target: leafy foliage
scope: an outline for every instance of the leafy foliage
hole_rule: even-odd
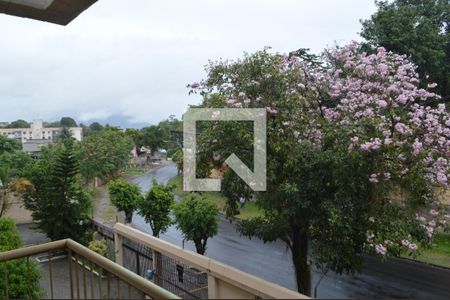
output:
[[[175,218],[175,222],[178,229],[181,230],[186,240],[190,240],[194,242],[197,252],[198,253],[204,255],[207,249],[207,242],[208,238],[212,237],[218,233],[218,225],[219,223],[218,210],[217,206],[203,199],[193,195],[190,195],[173,205],[173,211]]]
[[[125,223],[131,223],[132,219],[133,213],[136,209],[138,204],[142,197],[142,195],[139,186],[133,184],[127,183],[124,179],[120,179],[110,182],[108,185],[110,196],[111,201],[114,206],[120,211],[125,213]]]
[[[183,171],[183,150],[181,149],[177,149],[172,156],[173,161],[175,162],[177,166],[178,172],[179,173]]]
[[[20,150],[21,148],[20,142],[16,140],[10,139],[0,135],[0,217],[6,212],[10,205],[11,199],[11,194],[17,192],[23,185],[28,183],[25,180],[20,178],[22,175],[23,169],[33,160],[26,153]]]
[[[23,148],[22,147],[19,141],[15,139],[11,139],[2,135],[0,135],[0,154],[6,152],[13,152],[17,150],[21,150]]]
[[[222,183],[222,194],[227,197],[228,202],[225,208],[226,212],[226,217],[230,218],[240,213],[238,205],[241,197],[247,200],[250,200],[253,194],[251,189],[233,170],[229,169],[224,173]]]
[[[376,47],[381,46],[396,53],[408,55],[419,67],[419,72],[424,86],[429,83],[438,83],[437,90],[448,102],[450,95],[450,54],[449,50],[450,44],[449,22],[450,14],[450,3],[446,0],[427,1],[407,0],[397,0],[393,1],[377,1],[378,10],[370,19],[362,22],[363,28],[361,35],[366,39],[370,46]]]
[[[164,144],[163,133],[160,127],[155,125],[152,126],[143,128],[140,132],[138,139],[138,145],[148,147],[151,151],[153,153],[159,150]]]
[[[318,265],[328,264],[336,272],[354,272],[360,267],[362,254],[367,252],[375,254],[384,259],[406,252],[416,252],[418,242],[429,243],[436,228],[445,226],[445,213],[441,211],[431,190],[433,185],[448,188],[450,142],[450,117],[442,104],[435,109],[422,104],[440,97],[436,94],[421,88],[415,66],[404,57],[389,52],[380,47],[375,54],[360,53],[360,45],[353,43],[342,48],[327,49],[320,59],[301,50],[287,55],[271,54],[265,49],[234,62],[224,61],[209,64],[207,80],[189,85],[194,93],[199,93],[204,97],[201,107],[262,108],[267,109],[267,192],[256,194],[259,206],[264,210],[264,217],[242,222],[240,229],[244,235],[259,237],[266,241],[283,240],[291,251],[299,292],[310,294],[311,283],[309,259],[311,250]],[[197,169],[199,177],[208,177],[212,168],[223,167],[223,161],[233,152],[251,167],[253,136],[252,132],[245,129],[245,125],[234,122],[210,122],[199,127]],[[395,196],[399,189],[405,190],[407,196],[399,201]],[[433,208],[422,217],[418,206]],[[235,184],[229,191],[246,192]]]
[[[89,128],[91,131],[92,132],[98,132],[102,131],[104,127],[100,124],[97,122],[93,122],[95,123],[90,124]]]
[[[30,128],[30,124],[27,122],[23,120],[19,119],[19,120],[14,121],[9,124],[6,128]]]
[[[151,188],[146,195],[145,198],[141,198],[138,204],[138,213],[145,219],[146,223],[150,224],[152,230],[153,236],[158,237],[167,230],[172,223],[170,217],[170,209],[174,201],[174,197],[173,192],[174,186],[172,185],[165,186],[158,183],[154,180]]]
[[[107,245],[105,240],[92,240],[89,244],[88,248],[93,251],[101,255],[102,256],[106,257],[107,253]]]
[[[122,132],[113,128],[108,128],[96,133],[92,134],[85,138],[82,142],[77,145],[76,153],[80,163],[80,170],[85,182],[89,182],[96,177],[106,180],[108,180],[116,178],[121,170],[125,167],[129,159],[131,150],[133,149],[132,141]]]
[[[58,127],[65,127],[69,128],[72,127],[76,127],[78,126],[76,122],[73,118],[69,117],[62,117],[59,123],[60,123],[60,126]]]
[[[53,240],[57,240],[66,238],[70,238],[83,243],[87,241],[89,224],[89,213],[91,206],[91,200],[88,192],[83,189],[80,184],[78,162],[71,148],[67,148],[63,145],[57,145],[48,149],[44,149],[41,158],[26,168],[25,173],[26,178],[33,184],[33,188],[26,191],[23,195],[25,207],[31,211],[33,219],[37,224],[38,228]]]
[[[43,294],[39,284],[40,274],[34,261],[30,261],[30,265],[28,269],[26,259],[20,259],[7,262],[6,265],[7,270],[5,270],[5,264],[0,264],[0,274],[4,275],[7,271],[8,281],[8,295],[10,299],[26,299],[24,298],[38,299],[42,298]],[[23,246],[23,244],[19,233],[13,220],[9,218],[0,218],[0,252],[14,250]],[[0,299],[6,299],[6,287],[5,276],[1,276],[0,281]]]

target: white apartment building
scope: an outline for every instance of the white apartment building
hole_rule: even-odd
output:
[[[45,128],[43,125],[43,120],[38,119],[32,122],[30,128],[0,128],[0,135],[19,140],[23,143],[25,143],[30,140],[46,140],[55,141],[59,135],[61,128]],[[82,127],[71,127],[69,129],[76,140],[81,141],[82,137]]]

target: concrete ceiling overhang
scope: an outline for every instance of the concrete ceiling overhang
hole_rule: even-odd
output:
[[[0,13],[21,17],[44,21],[61,25],[67,25],[85,10],[98,0],[0,0]]]

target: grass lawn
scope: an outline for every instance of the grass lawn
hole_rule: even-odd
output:
[[[124,176],[125,175],[139,175],[145,173],[145,170],[144,169],[134,168],[129,168],[123,171]]]
[[[432,247],[428,249],[421,249],[421,253],[416,259],[416,260],[432,264],[446,267],[450,268],[450,234],[436,234],[434,242]]]
[[[240,214],[234,217],[238,219],[247,219],[255,217],[261,215],[260,209],[252,202],[246,203],[244,208],[240,209]],[[217,205],[218,208],[224,213],[224,209],[226,202],[226,197],[219,192],[203,192],[201,196],[205,197],[209,201]],[[183,180],[181,174],[171,179],[169,183],[171,183],[175,185],[174,193],[182,198],[191,193],[183,191]]]

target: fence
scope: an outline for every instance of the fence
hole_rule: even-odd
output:
[[[214,260],[190,251],[186,250],[122,224],[116,223],[113,229],[117,263],[130,267],[127,249],[133,248],[140,258],[143,249],[152,253],[150,257],[152,270],[155,275],[153,281],[158,285],[182,298],[211,298],[215,299],[254,298],[306,299],[306,296],[248,274]],[[134,246],[130,246],[130,240],[134,241]],[[135,247],[144,247],[139,249]]]
[[[146,299],[150,298],[177,299],[175,295],[102,256],[69,239],[19,249],[0,253],[0,263],[4,264],[4,270],[1,280],[1,288],[5,293],[7,300],[12,292],[10,283],[17,280],[14,274],[9,274],[7,265],[16,260],[25,260],[29,272],[34,264],[30,261],[37,256],[46,256],[47,260],[45,264],[40,265],[42,274],[43,267],[48,268],[48,273],[42,275],[47,278],[47,295],[52,299],[66,298],[70,293],[70,299]],[[28,298],[35,298],[30,288]],[[65,255],[56,257],[62,251]]]
[[[180,260],[174,259],[130,238],[122,237],[122,265],[126,268],[142,277],[147,277],[147,271],[153,271],[153,281],[159,286],[177,295],[182,298],[197,299],[203,299],[208,298],[208,277],[206,272],[203,272],[191,266]],[[97,233],[106,240],[108,249],[108,256],[116,254],[114,250],[114,245],[115,241],[113,228],[107,226],[94,221],[93,226]]]

